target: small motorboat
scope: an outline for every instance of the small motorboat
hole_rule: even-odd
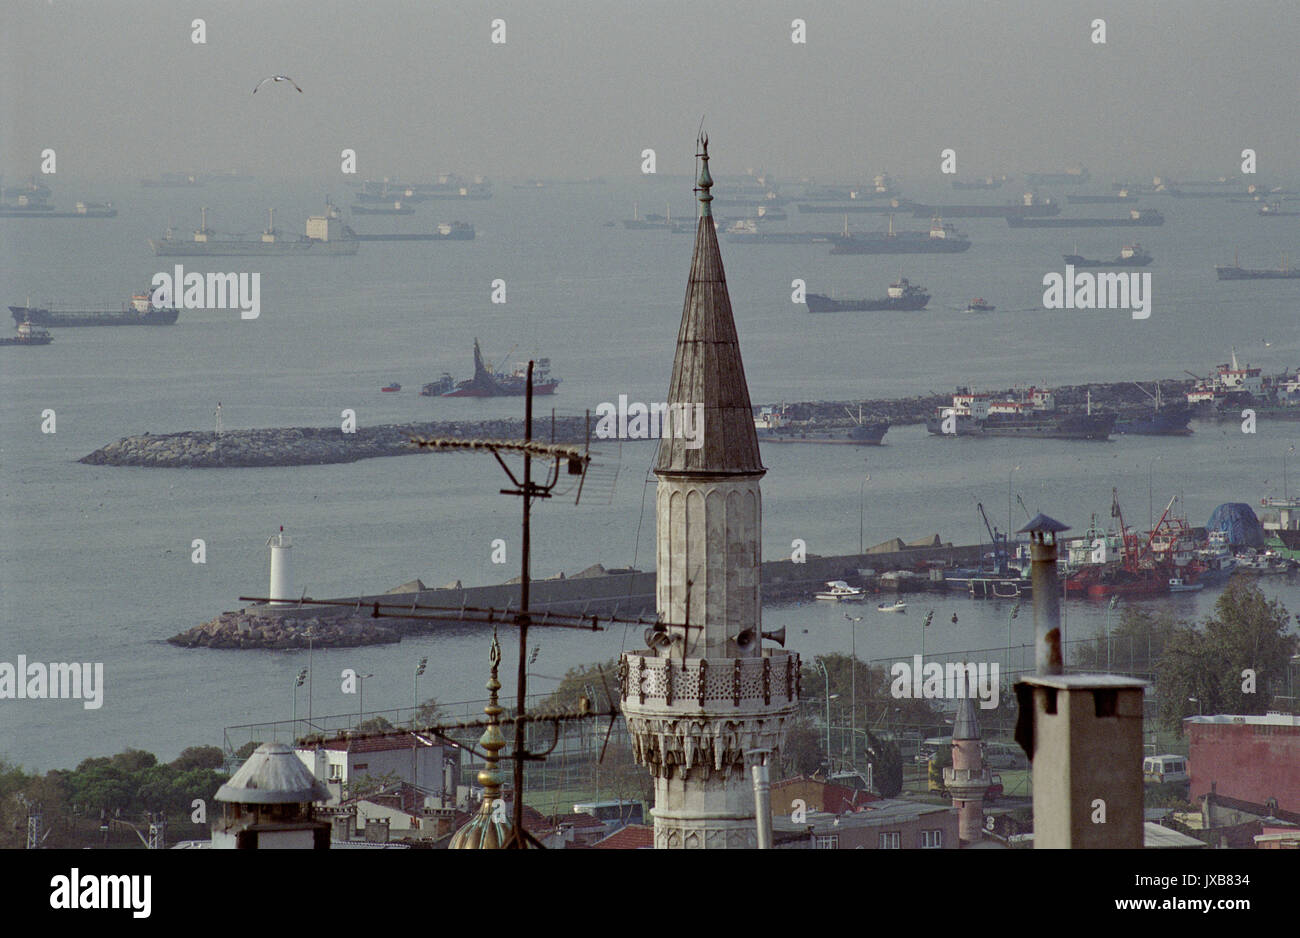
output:
[[[840,580],[826,582],[829,589],[815,593],[816,600],[845,601],[863,600],[865,593],[863,589],[851,586],[846,581]]]
[[[1204,584],[1198,583],[1189,583],[1180,578],[1171,578],[1169,581],[1169,589],[1171,593],[1184,592],[1191,592],[1203,589]]]
[[[383,392],[399,392],[401,389],[401,384],[394,382],[380,389]]]
[[[977,312],[990,312],[995,311],[996,307],[987,303],[981,298],[976,298],[969,303],[966,309],[966,313]]]
[[[907,603],[900,599],[893,602],[885,602],[879,603],[876,607],[877,611],[888,612],[902,613],[906,611]]]

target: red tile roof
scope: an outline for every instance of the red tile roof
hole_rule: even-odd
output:
[[[653,826],[630,824],[592,845],[595,849],[652,849],[654,845],[654,831]]]

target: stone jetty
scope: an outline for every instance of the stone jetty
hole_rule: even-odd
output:
[[[353,462],[361,459],[435,452],[410,446],[410,436],[462,439],[520,439],[523,435],[523,420],[496,420],[473,422],[428,422],[362,427],[346,434],[338,427],[306,427],[216,431],[190,431],[161,435],[144,434],[120,439],[78,460],[85,464],[158,468],[214,468],[316,465]],[[887,419],[895,425],[923,423],[938,407],[951,405],[951,392],[903,399],[789,403],[784,405],[789,418],[796,421],[813,420],[826,427],[849,425],[860,407],[864,419]],[[1058,408],[1081,409],[1091,393],[1092,408],[1119,412],[1121,416],[1149,412],[1151,399],[1133,381],[1053,387]],[[554,441],[582,444],[587,438],[587,417],[560,417],[555,420]],[[1189,380],[1165,379],[1158,381],[1165,400],[1175,400],[1192,386]],[[534,418],[534,438],[552,440],[550,416]],[[594,414],[590,419],[594,443],[596,422]],[[1150,391],[1157,382],[1143,382]]]
[[[216,431],[191,431],[161,435],[145,434],[123,438],[78,460],[83,464],[159,468],[215,468],[293,466],[345,463],[372,458],[435,452],[414,447],[408,442],[411,437],[443,437],[459,439],[515,439],[523,437],[523,420],[501,420],[477,422],[428,422],[356,428],[355,432],[344,433],[339,427],[325,428],[306,427]],[[556,418],[555,441],[580,444],[585,438],[585,418]],[[534,419],[534,435],[540,439],[551,439],[550,417]]]
[[[257,611],[226,612],[198,626],[167,639],[170,644],[188,648],[239,649],[281,649],[317,647],[352,647],[400,642],[400,631],[390,625],[381,625],[367,615],[328,616],[308,615],[300,610],[290,613],[280,613],[273,607],[263,607]]]

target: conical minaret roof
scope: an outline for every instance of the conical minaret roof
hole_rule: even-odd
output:
[[[701,168],[697,191],[701,210],[668,396],[668,404],[688,407],[693,420],[697,404],[703,404],[703,433],[695,439],[675,434],[662,438],[655,468],[657,474],[747,475],[763,473],[751,405],[711,209],[711,177],[708,164],[707,138],[701,137]]]
[[[974,698],[970,697],[959,698],[952,737],[954,741],[959,740],[976,740],[981,739],[981,733]]]

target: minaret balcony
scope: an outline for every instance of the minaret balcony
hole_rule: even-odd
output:
[[[952,797],[961,800],[982,800],[985,794],[992,784],[991,772],[988,767],[977,770],[946,767],[943,771],[944,786]]]
[[[797,704],[800,690],[800,660],[797,654],[777,649],[764,649],[762,656],[729,658],[699,658],[659,657],[647,654],[628,653],[623,655],[619,670],[620,692],[623,708],[628,713],[641,711],[670,712],[679,715],[745,713]]]

